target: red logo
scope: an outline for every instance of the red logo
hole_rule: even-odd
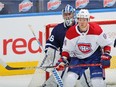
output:
[[[104,7],[110,7],[114,5],[116,1],[114,0],[104,0]]]
[[[87,6],[89,2],[89,0],[76,0],[75,4],[76,8],[83,8]]]
[[[89,43],[79,43],[78,46],[79,50],[83,53],[86,54],[92,51],[91,46],[91,44]]]
[[[20,11],[25,12],[29,10],[30,10],[33,5],[33,2],[24,0],[24,1],[19,4],[19,12],[22,12]]]
[[[49,11],[51,8],[51,10],[55,10],[56,9],[60,6],[61,2],[60,0],[51,0],[47,3],[47,7]]]
[[[33,46],[35,45],[33,45],[35,41],[36,43],[36,38],[34,37],[30,38],[28,41],[24,38],[19,38],[21,37],[14,39],[13,38],[7,39],[3,39],[3,43],[2,41],[3,45],[3,55],[8,55],[9,50],[10,50],[9,46],[10,46],[12,51],[16,54],[18,55],[25,54],[29,51],[29,52],[34,54],[35,53],[41,53],[42,51],[42,50],[39,45],[38,48],[35,49]],[[38,39],[38,42],[39,40],[42,45],[42,37],[43,35],[41,31],[39,31],[37,39]]]

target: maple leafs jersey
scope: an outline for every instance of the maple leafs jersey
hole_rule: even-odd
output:
[[[78,28],[78,24],[74,26],[73,26],[67,31],[66,36],[64,40],[63,48],[63,52],[67,53],[66,52],[71,56],[69,57],[78,57],[79,59],[83,59],[88,57],[92,55],[98,48],[99,47],[104,48],[102,47],[109,46],[113,43],[111,41],[104,32],[101,28],[100,26],[95,23],[89,23],[89,29],[84,33],[80,33],[79,29]]]
[[[56,49],[60,48],[60,52],[62,52],[62,48],[64,39],[66,32],[69,27],[65,26],[64,22],[59,24],[55,27],[53,28],[55,29],[53,29],[49,38],[46,43],[46,44],[45,48],[52,47],[50,48]]]

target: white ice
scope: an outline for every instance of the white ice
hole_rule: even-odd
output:
[[[21,75],[7,76],[0,76],[0,87],[28,87],[30,81],[31,81],[33,74],[29,74],[31,75]]]
[[[28,87],[29,84],[32,79],[32,78],[34,74],[30,74],[26,75],[21,75],[7,76],[0,76],[0,87]],[[106,71],[106,83],[111,85],[106,87],[116,87],[116,68],[115,70],[110,69],[112,70],[109,69],[107,70]],[[115,86],[113,85],[114,83],[115,85]],[[112,85],[114,86],[111,86]]]

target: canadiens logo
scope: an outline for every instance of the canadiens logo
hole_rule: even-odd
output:
[[[50,9],[53,10],[57,9],[60,5],[61,4],[61,0],[51,0],[47,3],[47,7],[49,11]]]
[[[30,10],[33,5],[33,2],[32,2],[28,0],[25,0],[19,4],[19,12],[22,12],[20,11],[25,12],[29,10]]]
[[[114,5],[116,1],[114,0],[104,0],[104,7],[110,7]]]
[[[75,4],[76,8],[83,8],[87,6],[89,2],[89,0],[76,0]]]
[[[91,44],[89,43],[80,43],[79,42],[78,47],[81,52],[86,54],[87,53],[91,52],[92,51],[91,46]]]

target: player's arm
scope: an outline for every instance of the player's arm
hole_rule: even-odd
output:
[[[58,37],[57,31],[58,25],[52,30],[51,34],[46,42],[45,49],[45,53],[53,55],[51,56],[55,55],[50,53],[54,53],[53,50],[58,50],[59,46],[60,48],[58,41],[57,37]]]
[[[59,45],[57,37],[58,37],[57,30],[58,26],[57,26],[52,30],[51,34],[46,42],[45,49],[46,49],[50,47],[54,49],[58,49],[59,47]]]
[[[109,37],[103,32],[99,35],[98,42],[99,46],[100,45],[103,50],[103,55],[102,53],[101,59],[102,67],[105,68],[109,68],[110,66],[110,59],[113,57],[110,55],[112,42],[110,39],[111,38],[107,38]]]
[[[65,37],[63,45],[63,50],[61,54],[61,59],[60,57],[56,65],[57,66],[57,70],[64,70],[65,66],[66,65],[70,62],[68,61],[70,57],[70,53],[74,50],[74,46],[72,44],[71,40],[70,40],[66,37]]]

